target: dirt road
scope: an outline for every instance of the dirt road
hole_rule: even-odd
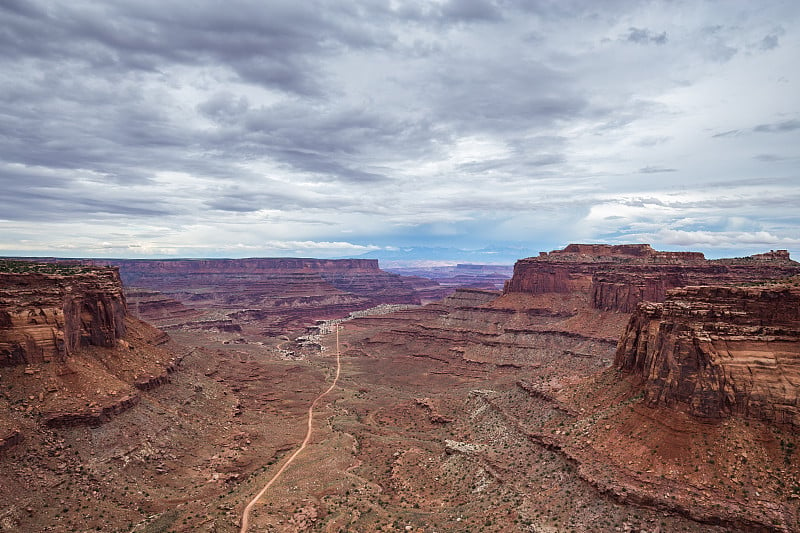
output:
[[[335,388],[339,378],[341,369],[338,336],[338,327],[337,330],[337,338],[336,361],[337,365],[335,377],[328,389],[323,392],[313,401],[308,410],[307,432],[305,437],[300,446],[288,459],[261,490],[247,505],[244,510],[242,516],[240,533],[246,533],[249,526],[249,517],[252,509],[258,501],[266,492],[280,477],[296,458],[306,447],[310,440],[312,435],[313,413],[315,407],[320,400]]]

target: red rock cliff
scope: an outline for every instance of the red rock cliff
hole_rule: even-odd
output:
[[[85,345],[113,346],[116,340],[125,334],[126,303],[118,270],[113,268],[80,267],[79,272],[68,274],[51,274],[35,272],[0,272],[0,365],[29,364],[63,359]]]
[[[663,301],[667,290],[688,285],[715,284],[731,284],[781,278],[800,273],[800,264],[790,260],[786,251],[771,252],[745,258],[709,261],[699,252],[664,252],[653,250],[647,243],[615,246],[602,244],[572,244],[561,250],[541,253],[538,257],[523,259],[515,264],[513,278],[506,283],[504,293],[523,292],[537,294],[552,292],[563,293],[582,291],[590,294],[592,308],[627,313],[635,311],[637,304],[643,301]]]
[[[737,415],[800,426],[800,287],[785,285],[770,287],[734,287],[712,286],[690,287],[669,291],[664,303],[642,303],[632,317],[618,345],[614,363],[621,371],[641,377],[646,400],[653,405],[681,408],[698,417],[715,418]]]

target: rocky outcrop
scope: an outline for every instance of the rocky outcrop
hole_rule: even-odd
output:
[[[43,420],[48,427],[73,427],[86,425],[92,427],[97,427],[107,422],[117,415],[133,407],[139,403],[141,397],[137,394],[130,394],[101,406],[96,406],[86,409],[82,409],[71,412],[62,412],[46,415]]]
[[[32,271],[0,272],[0,366],[38,363],[63,359],[86,345],[110,347],[125,334],[126,302],[117,268],[81,267],[72,272],[48,273]]]
[[[744,257],[725,259],[720,259],[713,261],[715,262],[725,264],[766,264],[773,265],[778,264],[791,265],[795,263],[791,258],[788,250],[782,249],[777,250],[771,250],[767,252]]]
[[[601,310],[628,313],[635,311],[637,304],[643,301],[663,302],[668,289],[692,285],[719,284],[737,284],[783,278],[800,273],[800,264],[791,260],[784,249],[742,258],[707,261],[701,252],[666,252],[656,251],[646,244],[636,244],[615,246],[602,244],[571,244],[565,248],[518,261],[514,268],[514,275],[505,285],[504,293],[524,292],[533,294],[583,292],[590,294],[592,307]]]
[[[15,428],[10,428],[12,429],[7,429],[0,434],[0,453],[5,451],[22,442],[22,434],[19,430]]]
[[[800,288],[788,284],[757,287],[699,286],[669,291],[664,303],[642,303],[632,317],[619,343],[614,362],[620,370],[641,377],[645,400],[652,405],[677,407],[699,417],[716,419],[734,415],[800,426]]]
[[[672,252],[656,251],[648,244],[631,244],[619,245],[597,244],[570,244],[562,250],[556,250],[549,252],[540,252],[538,259],[545,259],[551,262],[576,262],[627,263],[631,262],[661,264],[701,264],[705,262],[705,255],[700,252]]]

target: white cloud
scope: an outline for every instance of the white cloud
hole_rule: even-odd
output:
[[[775,248],[800,247],[800,238],[779,237],[766,231],[750,232],[742,232],[720,231],[716,232],[702,231],[690,231],[667,229],[662,229],[652,233],[644,233],[637,236],[650,242],[656,242],[674,246],[702,248],[722,248],[729,249],[744,248],[749,249],[753,247]]]
[[[237,1],[235,9],[210,2],[120,2],[99,6],[31,0],[24,10],[6,2],[0,8],[4,23],[2,68],[0,114],[0,217],[1,251],[73,250],[76,255],[112,251],[123,255],[304,253],[355,254],[378,247],[435,244],[481,247],[500,241],[517,243],[657,238],[672,245],[749,246],[752,239],[788,243],[798,234],[800,135],[800,87],[794,73],[800,41],[800,4],[779,1],[637,2],[571,2],[568,8],[510,2],[495,9],[460,9],[457,4],[368,3],[355,10],[330,2]]]

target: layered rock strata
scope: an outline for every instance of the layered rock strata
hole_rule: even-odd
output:
[[[531,294],[585,292],[591,294],[591,306],[596,309],[628,313],[635,311],[637,304],[643,301],[663,301],[668,289],[691,285],[720,284],[736,284],[783,278],[800,273],[800,264],[791,260],[785,249],[749,257],[721,260],[706,260],[703,254],[698,252],[666,252],[656,251],[646,244],[636,244],[615,246],[602,244],[571,244],[565,248],[518,261],[514,268],[514,274],[504,287],[506,293],[523,292]]]
[[[117,268],[81,267],[77,272],[69,274],[30,272],[0,272],[0,366],[40,363],[63,359],[84,346],[97,346],[112,347],[125,333],[126,302]]]
[[[352,326],[377,331],[359,341],[358,350],[362,353],[394,354],[447,362],[467,374],[485,372],[490,367],[520,368],[547,365],[554,370],[562,366],[587,371],[610,365],[619,333],[624,326],[624,315],[592,311],[587,314],[577,311],[587,303],[585,295],[570,295],[552,307],[548,297],[525,295],[521,298],[501,296],[499,292],[476,289],[460,289],[440,303],[417,309],[410,309],[384,316],[356,318],[348,323]]]
[[[167,261],[136,260],[114,260],[108,261],[119,267],[123,281],[131,288],[128,294],[132,307],[162,327],[170,326],[222,330],[249,323],[261,333],[274,334],[312,323],[316,320],[345,316],[352,311],[384,304],[418,304],[436,295],[436,283],[407,278],[380,270],[377,260],[338,260],[275,258],[247,259],[171,260]],[[205,313],[193,312],[203,308]],[[160,297],[151,291],[161,292]],[[210,309],[220,310],[209,314]]]
[[[163,261],[147,260],[113,260],[108,262],[119,267],[123,280],[127,286],[148,288],[167,293],[177,292],[182,289],[190,291],[205,287],[215,287],[221,295],[226,287],[240,289],[249,286],[255,298],[259,294],[273,295],[280,286],[286,288],[283,292],[289,295],[298,290],[304,294],[319,294],[341,292],[368,298],[376,303],[420,303],[413,289],[399,276],[379,269],[378,260],[358,259],[334,260],[282,258],[253,258],[249,259],[218,259],[196,260],[187,259]]]
[[[664,303],[642,303],[632,317],[619,343],[614,362],[622,371],[641,377],[646,401],[652,405],[681,408],[698,417],[717,419],[732,415],[800,426],[800,287],[785,285],[761,287],[701,286],[670,290]]]

